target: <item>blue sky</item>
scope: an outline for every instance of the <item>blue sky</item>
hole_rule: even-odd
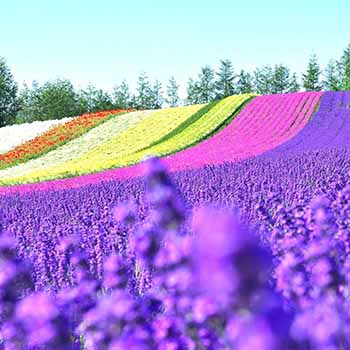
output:
[[[172,74],[184,86],[189,76],[196,76],[202,65],[209,64],[215,67],[221,58],[231,58],[237,70],[242,68],[252,70],[258,65],[280,63],[285,63],[298,72],[303,71],[308,58],[312,52],[316,53],[324,66],[331,57],[338,58],[350,41],[350,1],[335,0],[332,5],[329,1],[295,0],[286,2],[271,0],[236,1],[232,0],[203,1],[179,0],[171,2],[165,1],[62,0],[58,1],[40,0],[0,0],[0,56],[5,57],[18,82],[37,80],[41,82],[58,77],[70,78],[77,86],[85,87],[90,81],[100,88],[110,89],[125,77],[133,88],[140,71],[145,71],[151,79],[158,79],[165,83]]]

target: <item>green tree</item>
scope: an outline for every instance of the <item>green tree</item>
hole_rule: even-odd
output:
[[[350,43],[347,48],[343,51],[343,54],[338,64],[339,66],[341,82],[341,89],[344,90],[350,90]]]
[[[220,99],[235,94],[235,82],[234,82],[236,77],[234,71],[232,61],[231,61],[227,59],[220,61],[220,65],[219,72],[215,73],[217,74],[217,80],[215,83],[216,93],[216,97]]]
[[[46,82],[43,86],[38,89],[37,95],[33,103],[32,109],[36,115],[35,120],[44,120],[61,119],[67,117],[76,116],[86,111],[82,107],[79,99],[79,95],[76,93],[72,84],[69,80],[59,79]]]
[[[21,108],[16,116],[16,123],[20,123],[29,122],[36,120],[37,114],[35,103],[38,99],[40,87],[37,81],[33,81],[31,87],[30,87],[24,82],[23,87],[20,91],[19,95],[19,99]]]
[[[340,72],[338,63],[337,63],[334,59],[330,60],[325,70],[323,84],[324,89],[330,91],[337,91],[341,90]]]
[[[207,103],[214,100],[215,98],[215,79],[214,81],[215,74],[213,69],[209,66],[205,66],[201,68],[201,71],[199,75],[198,85],[199,95],[199,102],[202,103]]]
[[[137,99],[137,107],[140,109],[148,109],[151,107],[152,99],[152,89],[148,78],[145,72],[142,72],[139,77],[138,79],[137,86],[137,94],[138,92]]]
[[[131,96],[128,84],[127,83],[124,79],[121,85],[115,87],[114,90],[113,94],[114,98],[114,104],[116,108],[125,109],[130,108],[131,100]]]
[[[99,111],[110,110],[114,108],[114,105],[111,96],[106,92],[101,89],[96,89],[90,82],[86,90],[81,90],[78,95],[78,100],[82,110],[82,112],[94,112]]]
[[[162,106],[164,102],[162,87],[162,84],[159,82],[161,81],[156,80],[152,88],[151,89],[151,98],[149,108],[152,109],[160,109]]]
[[[257,93],[262,95],[267,94],[271,94],[273,90],[272,84],[274,76],[274,71],[272,67],[270,66],[266,66],[265,64],[265,66],[258,68],[255,69],[254,74],[254,88]]]
[[[96,99],[97,91],[93,84],[91,83],[90,82],[85,90],[80,90],[78,94],[78,100],[81,107],[84,112],[92,112],[96,110]]]
[[[20,108],[19,101],[17,97],[18,89],[17,83],[15,82],[11,72],[4,58],[0,58],[0,127],[14,122],[16,115]]]
[[[180,99],[178,93],[179,86],[176,81],[174,77],[172,76],[169,80],[169,82],[167,86],[167,95],[166,102],[172,107],[178,106]]]
[[[312,54],[309,60],[306,72],[302,76],[303,87],[304,87],[306,91],[321,91],[322,89],[322,84],[320,80],[321,72],[321,71],[316,54]]]
[[[188,105],[197,104],[201,103],[200,89],[199,82],[193,80],[193,78],[191,78],[188,80],[187,89],[187,95],[185,103]]]
[[[235,89],[238,95],[239,94],[252,93],[254,90],[253,82],[253,78],[251,74],[242,70],[241,70],[238,76],[238,80],[237,80]]]
[[[289,87],[288,92],[296,92],[300,91],[300,84],[298,83],[298,79],[296,73],[293,73],[290,79],[289,83]]]
[[[282,64],[279,64],[274,66],[271,85],[271,93],[274,94],[278,94],[298,91],[299,89],[299,83],[298,85],[296,74],[291,75],[290,69],[286,66]]]
[[[140,108],[138,106],[138,99],[136,95],[134,94],[133,94],[130,99],[129,108],[136,109]]]
[[[94,110],[97,111],[104,111],[111,110],[114,108],[114,104],[112,98],[109,93],[101,89],[98,89],[96,93],[95,102],[95,106]]]

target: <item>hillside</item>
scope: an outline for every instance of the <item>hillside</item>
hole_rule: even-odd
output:
[[[244,95],[237,95],[205,105],[197,105],[150,111],[122,113],[116,112],[102,114],[103,119],[91,127],[81,130],[75,137],[70,136],[57,145],[42,150],[35,156],[30,155],[31,149],[36,150],[37,140],[45,139],[45,133],[22,145],[18,145],[15,150],[22,147],[30,154],[27,158],[22,157],[20,164],[16,164],[11,157],[12,165],[0,171],[0,191],[15,191],[18,187],[26,191],[33,189],[78,186],[98,181],[136,177],[142,174],[141,167],[137,164],[149,155],[165,156],[164,162],[171,171],[195,168],[210,164],[218,164],[230,161],[236,161],[261,154],[291,139],[307,125],[322,97],[322,93],[294,93],[294,94],[262,96]],[[60,130],[70,129],[69,135],[73,134],[71,125],[63,123]],[[2,155],[3,159],[11,156],[15,151],[11,150]],[[34,185],[22,187],[10,186],[30,183]]]

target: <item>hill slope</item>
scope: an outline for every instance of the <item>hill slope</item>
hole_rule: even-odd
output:
[[[114,167],[119,167],[140,162],[145,156],[154,154],[159,155],[165,155],[170,154],[196,143],[209,136],[232,118],[245,102],[253,96],[248,94],[234,96],[206,105],[198,105],[175,108],[171,108],[155,111],[130,113],[124,116],[118,116],[114,124],[106,122],[96,129],[68,143],[43,157],[7,170],[0,171],[0,184],[8,184],[33,182],[95,172]],[[100,142],[92,142],[96,139],[92,135],[100,135]]]
[[[0,184],[5,185],[20,183],[29,183],[23,185],[1,188],[0,192],[77,187],[106,180],[131,178],[142,175],[142,166],[136,165],[103,171],[97,171],[112,166],[121,166],[138,162],[147,154],[169,155],[163,160],[171,171],[201,167],[210,164],[218,164],[230,161],[236,161],[261,154],[291,139],[302,130],[310,119],[323,94],[322,93],[299,93],[282,95],[260,96],[253,98],[249,95],[235,96],[210,104],[155,111],[131,113],[114,120],[106,122],[95,130],[95,137],[88,133],[47,154],[40,163],[40,158],[19,166],[0,171]],[[50,181],[44,180],[84,173],[88,175]],[[175,116],[175,123],[169,123],[170,116]],[[173,154],[172,153],[194,144],[198,144]],[[240,111],[240,106],[249,101]],[[334,105],[328,113],[334,112]],[[121,127],[123,119],[125,130]],[[109,137],[105,135],[109,129]],[[224,125],[223,129],[216,133]]]

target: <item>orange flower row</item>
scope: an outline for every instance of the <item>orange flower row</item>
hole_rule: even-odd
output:
[[[26,142],[5,153],[0,155],[0,169],[2,169],[21,163],[25,162],[30,159],[36,158],[66,143],[67,142],[80,136],[109,118],[112,115],[124,113],[132,111],[131,109],[125,110],[118,109],[114,110],[104,111],[84,114],[73,119],[63,124],[55,126],[46,132],[36,137],[32,140]]]

